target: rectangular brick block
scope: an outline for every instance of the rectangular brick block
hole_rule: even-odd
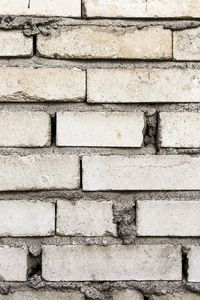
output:
[[[7,246],[4,246],[0,247],[0,267],[1,265],[0,271],[0,275],[1,281],[22,281],[26,281],[27,267],[27,249],[21,248],[16,248]]]
[[[51,120],[50,115],[44,112],[35,112],[21,111],[17,112],[1,111],[0,114],[0,147],[41,147],[50,146],[51,142]]]
[[[52,30],[51,35],[47,36],[38,35],[37,50],[39,55],[45,57],[70,59],[74,58],[85,59],[121,59],[168,59],[172,57],[172,32],[160,26],[147,27],[139,30],[135,27],[123,28],[117,27],[87,26],[71,27],[69,26],[62,29]]]
[[[182,280],[181,267],[181,246],[159,245],[150,245],[128,246],[115,245],[109,246],[73,246],[70,245],[66,246],[43,246],[42,269],[42,275],[45,280],[50,281],[101,281],[132,280]]]
[[[186,112],[176,113],[170,112],[168,113],[163,111],[160,115],[160,126],[159,124],[160,134],[159,132],[161,147],[187,148],[200,147],[200,113]]]
[[[143,140],[143,131],[145,126],[144,115],[143,113],[138,113],[116,112],[109,113],[99,112],[59,112],[57,115],[57,146],[79,146],[114,147],[141,147]]]
[[[142,293],[137,290],[133,290],[123,289],[121,290],[117,290],[113,292],[113,300],[144,300],[144,297]],[[1,297],[0,299],[1,300]]]
[[[30,155],[26,156],[8,155],[0,155],[0,191],[25,190],[37,190],[60,189],[75,189],[79,188],[79,183],[80,179],[79,172],[79,159],[77,156],[59,155]]]
[[[197,28],[189,29],[178,31],[174,31],[173,34],[173,41],[174,39],[173,48],[173,57],[177,60],[181,60],[192,61],[194,60],[199,61],[200,59],[200,54],[199,50],[200,46],[200,29],[199,27]]]
[[[0,211],[1,211],[0,218],[0,236],[45,236],[54,235],[55,231],[55,206],[53,203],[49,203],[38,201],[26,201],[20,200],[16,201],[12,200],[8,201],[3,201],[3,199],[0,203],[1,206]]]
[[[31,67],[8,67],[4,68],[0,68],[0,76],[4,79],[0,81],[0,102],[42,102],[46,101],[59,102],[79,102],[85,100],[85,72],[81,70],[77,69],[48,68],[39,68],[35,69]]]
[[[185,17],[190,18],[196,18],[200,16],[199,0],[147,0],[108,0],[104,1],[100,0],[84,0],[85,3],[86,13],[88,17],[97,17],[120,18],[181,18]]]
[[[112,202],[104,201],[99,202],[91,201],[78,201],[74,202],[70,201],[58,201],[57,206],[57,235],[76,236],[97,236],[110,235],[117,236],[117,229],[116,224],[113,223],[113,219]]]
[[[32,37],[26,37],[23,33],[23,32],[15,30],[8,30],[6,31],[0,30],[0,57],[31,57],[33,53],[33,41]]]
[[[194,157],[183,155],[175,156],[177,155],[160,156],[142,155],[129,157],[125,156],[115,156],[83,156],[83,190],[87,191],[114,190],[192,190],[200,190],[200,174],[199,170],[200,166],[200,157]]]
[[[26,0],[21,0],[16,2],[16,0],[1,0],[0,3],[0,7],[1,15],[13,15],[32,16],[30,15],[37,16],[45,16],[49,17],[53,16],[72,17],[81,17],[81,0],[72,0],[74,1],[68,0],[31,0],[30,2]]]
[[[200,236],[200,201],[166,201],[137,201],[137,234],[140,236]]]
[[[162,69],[154,68],[150,69],[140,68],[134,69],[92,69],[88,70],[88,92],[87,101],[93,103],[156,103],[199,102],[200,84],[200,70],[191,68],[183,69]]]
[[[51,299],[58,300],[85,300],[85,296],[82,294],[78,292],[59,292],[51,290],[52,291],[42,291],[36,290],[38,291],[18,291],[14,293],[10,293],[7,295],[0,295],[0,300],[53,300]]]
[[[189,250],[190,249],[187,255],[188,261],[188,281],[191,282],[200,282],[200,246],[189,246]]]

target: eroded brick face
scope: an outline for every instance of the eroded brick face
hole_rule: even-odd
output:
[[[0,300],[200,300],[200,103],[200,0],[8,0],[0,0]]]

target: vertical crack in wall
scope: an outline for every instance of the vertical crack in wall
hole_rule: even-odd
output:
[[[28,9],[32,8],[30,7],[31,5],[31,0],[28,0]]]
[[[56,114],[54,114],[51,118],[51,145],[54,145],[55,147],[56,143],[56,129],[57,131],[56,122]]]
[[[158,121],[159,115],[159,114],[157,111],[153,113],[151,112],[146,112],[145,115],[145,126],[143,136],[143,143],[144,147],[152,147],[156,148],[156,154],[159,150],[158,147],[159,147],[157,139],[158,133],[159,119]]]
[[[189,263],[188,258],[188,249],[186,247],[182,247],[182,274],[183,280],[186,280],[187,282],[188,276]]]
[[[87,17],[86,7],[85,2],[84,0],[81,0],[81,17],[82,19],[86,19]]]
[[[37,35],[33,35],[33,56],[36,56],[37,54]]]

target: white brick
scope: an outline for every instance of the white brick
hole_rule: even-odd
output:
[[[89,59],[95,58],[96,59],[106,58],[115,59],[123,58],[130,59],[168,59],[172,57],[172,34],[170,30],[163,29],[161,26],[153,27],[147,27],[139,30],[135,27],[127,28],[126,29],[117,27],[85,26],[80,26],[78,27],[65,27],[64,29],[52,30],[51,35],[47,36],[38,36],[37,48],[39,55],[46,57],[72,59],[72,58]]]
[[[129,157],[123,156],[115,156],[87,156],[83,157],[83,188],[85,191],[106,190],[183,190],[200,190],[200,174],[199,170],[200,166],[200,157],[193,157],[185,155],[178,155],[160,156],[156,155],[152,156],[148,155],[142,155]]]
[[[131,290],[126,289],[122,290],[117,290],[113,292],[113,300],[144,300],[144,298],[142,294],[141,292],[140,294],[140,292],[136,290]],[[1,297],[0,299],[1,300]]]
[[[200,201],[166,201],[137,201],[137,234],[140,236],[200,236]]]
[[[52,203],[47,203],[39,201],[25,201],[19,200],[17,201],[12,200],[8,201],[0,201],[0,236],[45,236],[54,235],[55,231],[55,205]]]
[[[42,291],[36,290],[38,291],[18,291],[14,293],[10,293],[6,296],[4,295],[0,295],[0,300],[53,300],[51,299],[58,300],[85,300],[85,296],[82,294],[78,292],[59,292],[51,290],[52,291]]]
[[[187,292],[183,293],[179,293],[169,294],[158,296],[154,295],[150,296],[149,300],[198,300],[200,299],[200,295],[198,294]]]
[[[27,249],[21,248],[17,248],[5,246],[4,246],[0,248],[0,267],[1,265],[0,272],[0,277],[1,281],[26,281],[27,265]]]
[[[8,67],[4,68],[0,68],[0,76],[4,79],[0,81],[0,102],[13,102],[11,101],[20,102],[42,102],[47,101],[58,102],[62,101],[66,102],[71,101],[79,102],[85,99],[85,72],[78,69],[47,68],[41,68],[35,69],[31,67],[25,67],[27,68],[19,67]]]
[[[199,102],[200,84],[200,70],[188,68],[186,69],[162,69],[154,68],[150,69],[140,68],[134,69],[94,69],[88,70],[88,102],[99,103],[144,103],[187,102]]]
[[[113,219],[112,202],[104,201],[100,202],[90,201],[78,201],[74,202],[70,201],[58,201],[57,208],[57,234],[61,235],[84,236],[93,236],[110,235],[117,236],[117,229],[116,224],[113,223]]]
[[[0,147],[40,147],[49,146],[51,142],[51,120],[50,115],[43,112],[34,112],[22,111],[18,112],[0,111]]]
[[[100,0],[84,0],[86,9],[87,17],[99,17],[122,18],[177,18],[181,17],[194,18],[200,17],[200,13],[199,0],[147,0],[108,0],[104,1]]]
[[[200,246],[189,246],[190,249],[187,255],[188,261],[188,267],[189,265],[188,272],[188,281],[191,282],[200,282]]]
[[[200,50],[199,52],[200,46],[200,29],[199,27],[197,28],[190,29],[178,31],[174,31],[173,36],[174,41],[173,46],[173,57],[177,60],[188,60],[186,61],[200,60]]]
[[[166,113],[162,112],[164,113],[160,113],[160,133],[161,147],[168,147],[185,148],[200,147],[200,113],[190,113],[186,112],[178,113],[171,113],[173,112]]]
[[[29,15],[38,16],[46,16],[50,17],[52,16],[75,17],[81,17],[81,0],[72,0],[74,1],[68,0],[31,0],[29,6],[27,0],[20,0],[16,2],[16,0],[1,0],[0,3],[0,7],[1,15],[16,15],[31,16]]]
[[[37,190],[60,189],[75,189],[79,187],[79,160],[77,156],[59,155],[30,155],[26,156],[8,155],[0,155],[0,191],[25,190]]]
[[[99,281],[134,280],[181,280],[182,276],[181,271],[181,246],[159,245],[121,246],[117,245],[107,246],[75,246],[69,245],[67,246],[43,246],[42,269],[42,275],[45,280],[50,281]]]
[[[3,31],[1,29],[0,34],[0,57],[17,57],[15,56],[24,57],[28,57],[32,56],[33,52],[33,41],[32,37],[28,37],[24,36],[23,32],[14,30],[10,31],[11,30]]]
[[[125,113],[121,112],[119,113],[111,112],[113,113],[91,112],[83,112],[79,113],[75,112],[58,112],[57,115],[57,146],[85,146],[108,147],[141,147],[143,142],[144,118],[144,113]]]

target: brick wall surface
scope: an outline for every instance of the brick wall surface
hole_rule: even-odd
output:
[[[200,0],[0,0],[0,300],[200,300]]]

